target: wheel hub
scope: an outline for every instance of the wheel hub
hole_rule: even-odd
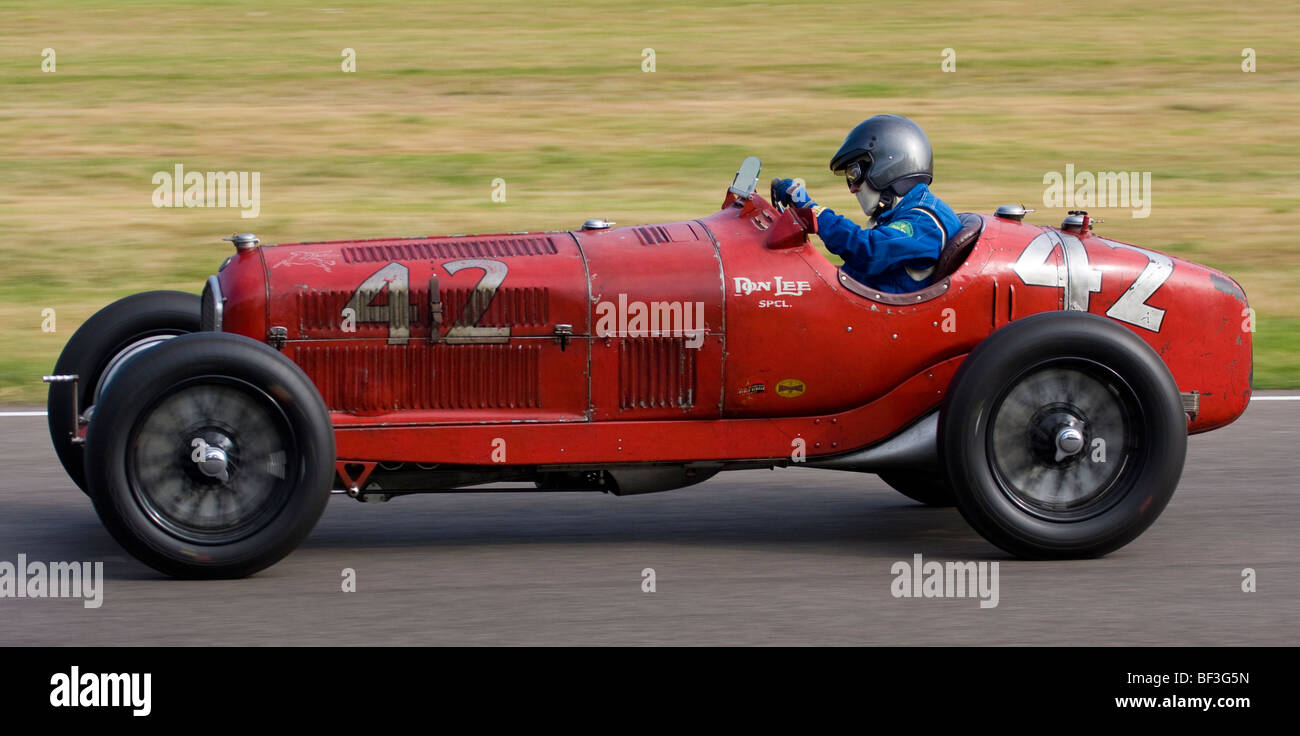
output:
[[[128,473],[136,499],[157,524],[177,537],[199,543],[222,543],[245,537],[267,524],[287,498],[297,461],[293,453],[292,437],[282,416],[266,396],[232,379],[209,378],[181,383],[170,390],[141,416],[133,434]]]
[[[992,413],[987,453],[999,483],[1010,498],[1030,512],[1055,518],[1075,518],[1100,510],[1123,467],[1131,445],[1127,412],[1117,383],[1112,383],[1105,372],[1082,364],[1049,366],[1024,374],[998,401]]]
[[[1073,427],[1064,427],[1058,433],[1056,439],[1056,454],[1054,460],[1059,463],[1063,458],[1077,454],[1083,448],[1083,434],[1077,429]]]
[[[1076,461],[1087,440],[1088,424],[1078,407],[1054,404],[1039,410],[1030,421],[1027,430],[1027,442],[1035,459],[1046,466],[1064,467]]]
[[[186,475],[201,486],[217,489],[228,486],[240,463],[240,453],[233,438],[234,433],[223,427],[216,427],[205,422],[196,424],[180,434],[177,444],[177,452],[184,458],[180,464]]]
[[[215,445],[208,445],[203,438],[195,438],[191,441],[191,445],[201,449],[199,456],[195,461],[197,468],[204,476],[216,479],[224,484],[229,480],[228,466],[229,458],[227,452],[223,447]],[[223,436],[226,442],[230,441]]]

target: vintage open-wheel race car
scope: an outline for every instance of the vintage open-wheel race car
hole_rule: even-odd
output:
[[[263,245],[249,233],[232,237],[236,251],[197,295],[166,291],[139,293],[104,307],[73,334],[49,380],[49,424],[58,457],[116,539],[138,559],[165,573],[185,577],[248,576],[284,557],[312,530],[333,491],[368,500],[505,483],[524,491],[575,490],[633,494],[687,487],[724,470],[798,466],[875,473],[910,498],[932,505],[955,505],[976,531],[1007,552],[1032,559],[1100,556],[1133,540],[1159,516],[1181,478],[1188,434],[1225,426],[1245,411],[1251,392],[1252,356],[1246,297],[1238,283],[1211,268],[1098,236],[1087,213],[1072,213],[1060,228],[1028,224],[1023,207],[1003,207],[994,215],[967,214],[941,253],[934,284],[913,294],[881,293],[851,279],[809,242],[816,222],[807,211],[777,208],[756,193],[759,161],[744,162],[718,212],[697,220],[628,227],[591,219],[580,230]]]

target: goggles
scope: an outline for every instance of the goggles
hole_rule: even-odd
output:
[[[847,185],[851,192],[856,192],[865,181],[870,163],[870,159],[864,159],[854,162],[848,165],[845,170],[845,174]]]

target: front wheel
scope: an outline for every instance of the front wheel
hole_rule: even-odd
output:
[[[972,351],[955,376],[940,419],[940,445],[960,512],[981,535],[1004,550],[1025,558],[1075,558],[1100,556],[1126,545],[1154,522],[1174,493],[1185,461],[1187,425],[1176,384],[1160,357],[1134,333],[1104,318],[1085,313],[1053,312],[1023,318],[997,331]]]
[[[178,335],[195,332],[200,329],[201,314],[200,299],[197,295],[174,291],[151,291],[128,296],[99,310],[74,333],[60,355],[53,373],[78,375],[74,396],[71,386],[52,384],[48,394],[47,421],[56,454],[72,481],[83,491],[87,490],[82,446],[72,442],[77,435],[79,419],[95,407],[105,387],[129,359]]]
[[[97,512],[114,538],[136,558],[165,574],[188,578],[244,577],[271,565],[292,551],[314,526],[329,499],[335,464],[334,436],[324,402],[306,375],[292,362],[264,344],[230,333],[198,333],[173,338],[135,359],[106,388],[86,434],[87,480]]]

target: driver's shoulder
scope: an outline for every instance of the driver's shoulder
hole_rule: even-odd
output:
[[[931,235],[949,229],[951,221],[958,219],[953,215],[951,219],[939,208],[916,203],[904,208],[899,208],[888,221],[881,225],[903,231],[908,235]]]
[[[949,235],[955,233],[954,227],[960,229],[961,221],[954,209],[936,195],[927,190],[917,203],[913,205],[913,209],[923,211],[940,219],[946,229],[951,231]]]
[[[913,208],[919,208],[928,209],[936,214],[956,216],[954,210],[942,199],[927,187],[920,194],[912,205]]]

